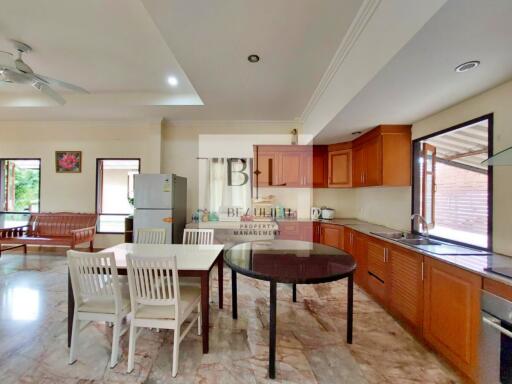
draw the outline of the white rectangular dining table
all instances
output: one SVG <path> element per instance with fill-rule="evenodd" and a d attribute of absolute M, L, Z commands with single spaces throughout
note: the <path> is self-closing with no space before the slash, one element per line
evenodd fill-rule
<path fill-rule="evenodd" d="M 204 245 L 176 244 L 142 244 L 124 243 L 105 249 L 100 252 L 114 252 L 116 263 L 119 275 L 127 275 L 127 270 L 126 255 L 130 253 L 141 256 L 153 256 L 176 255 L 178 271 L 179 276 L 186 276 L 199 277 L 201 282 L 202 337 L 203 347 L 203 353 L 208 353 L 209 345 L 209 274 L 213 266 L 217 263 L 218 271 L 218 282 L 219 308 L 223 309 L 223 253 L 224 245 L 220 244 Z M 69 346 L 74 310 L 74 299 L 68 272 L 68 344 Z"/>

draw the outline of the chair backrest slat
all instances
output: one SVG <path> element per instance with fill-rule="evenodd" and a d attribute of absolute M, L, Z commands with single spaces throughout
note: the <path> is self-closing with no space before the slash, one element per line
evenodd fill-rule
<path fill-rule="evenodd" d="M 141 228 L 137 230 L 135 242 L 139 244 L 165 244 L 166 238 L 166 233 L 165 229 L 161 228 Z"/>
<path fill-rule="evenodd" d="M 213 244 L 214 238 L 214 229 L 185 229 L 183 237 L 183 244 L 187 244 L 206 245 Z"/>
<path fill-rule="evenodd" d="M 147 256 L 127 254 L 127 262 L 128 274 L 130 289 L 130 295 L 132 306 L 132 310 L 136 311 L 139 305 L 175 305 L 175 314 L 179 314 L 179 292 L 178 273 L 176 259 L 175 255 L 163 256 Z"/>
<path fill-rule="evenodd" d="M 79 306 L 81 302 L 92 299 L 110 299 L 114 301 L 116 308 L 116 312 L 121 310 L 121 296 L 119 279 L 114 254 L 112 253 L 93 253 L 81 252 L 70 250 L 67 254 L 71 280 L 74 296 Z"/>

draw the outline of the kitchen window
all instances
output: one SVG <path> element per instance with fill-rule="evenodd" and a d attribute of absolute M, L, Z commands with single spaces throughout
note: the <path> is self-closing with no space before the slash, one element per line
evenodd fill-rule
<path fill-rule="evenodd" d="M 98 233 L 123 233 L 125 229 L 124 221 L 127 216 L 132 215 L 134 210 L 133 203 L 133 175 L 140 173 L 140 159 L 97 159 L 96 211 L 99 215 L 97 229 Z"/>
<path fill-rule="evenodd" d="M 413 213 L 420 213 L 425 220 L 427 228 L 416 220 L 412 224 L 412 231 L 423 232 L 427 230 L 432 237 L 492 250 L 492 168 L 480 164 L 492 154 L 492 115 L 487 115 L 413 141 L 414 154 Z"/>
<path fill-rule="evenodd" d="M 40 191 L 41 159 L 21 159 L 13 158 L 11 159 L 0 159 L 0 228 L 12 227 L 20 225 L 24 225 L 27 221 L 31 212 L 39 212 L 40 208 Z"/>

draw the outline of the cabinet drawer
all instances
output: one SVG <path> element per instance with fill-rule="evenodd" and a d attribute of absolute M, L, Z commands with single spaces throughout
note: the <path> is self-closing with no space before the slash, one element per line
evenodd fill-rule
<path fill-rule="evenodd" d="M 386 286 L 384 282 L 370 272 L 368 270 L 368 275 L 366 285 L 367 283 L 368 291 L 372 294 L 383 303 L 386 302 Z"/>
<path fill-rule="evenodd" d="M 368 272 L 375 276 L 385 283 L 386 279 L 386 248 L 379 242 L 369 241 L 367 246 L 368 266 Z"/>

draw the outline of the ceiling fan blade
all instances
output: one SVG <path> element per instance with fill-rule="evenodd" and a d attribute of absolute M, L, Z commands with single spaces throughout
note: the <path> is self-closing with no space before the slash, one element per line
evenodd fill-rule
<path fill-rule="evenodd" d="M 23 73 L 21 73 L 13 69 L 7 68 L 0 68 L 0 75 L 2 79 L 3 80 L 8 82 L 21 84 L 25 83 L 29 83 L 32 81 L 32 77 Z"/>
<path fill-rule="evenodd" d="M 3 51 L 0 51 L 0 68 L 4 68 L 8 67 L 11 68 L 15 68 L 15 65 L 13 56 L 11 53 Z"/>
<path fill-rule="evenodd" d="M 68 89 L 69 90 L 80 93 L 89 93 L 88 91 L 78 86 L 59 80 L 45 76 L 37 74 L 33 75 L 40 79 L 41 79 L 43 83 L 47 83 L 47 84 L 56 86 Z"/>
<path fill-rule="evenodd" d="M 32 84 L 32 86 L 40 91 L 45 95 L 49 97 L 58 103 L 58 104 L 63 105 L 66 103 L 65 99 L 59 94 L 46 84 L 42 82 L 37 82 L 37 81 Z"/>

